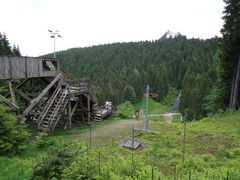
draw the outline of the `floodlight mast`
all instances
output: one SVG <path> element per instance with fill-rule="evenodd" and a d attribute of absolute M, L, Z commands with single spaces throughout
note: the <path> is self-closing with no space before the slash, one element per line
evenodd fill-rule
<path fill-rule="evenodd" d="M 51 30 L 47 30 L 51 33 L 50 37 L 54 39 L 54 59 L 56 59 L 56 37 L 62 38 L 61 34 L 60 36 L 60 31 L 58 30 L 53 31 Z"/>

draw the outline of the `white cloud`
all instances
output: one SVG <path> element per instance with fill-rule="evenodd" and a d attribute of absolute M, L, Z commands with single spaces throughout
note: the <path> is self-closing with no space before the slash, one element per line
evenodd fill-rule
<path fill-rule="evenodd" d="M 49 36 L 48 29 L 59 30 L 64 37 L 61 39 L 57 39 L 57 50 L 61 50 L 76 47 L 80 47 L 108 43 L 158 39 L 164 33 L 168 30 L 178 31 L 190 37 L 210 38 L 216 35 L 220 35 L 219 32 L 222 26 L 222 20 L 221 20 L 224 3 L 220 0 L 154 0 L 6 0 L 0 0 L 1 7 L 0 15 L 1 19 L 0 24 L 0 31 L 5 32 L 11 43 L 19 45 L 23 55 L 34 56 L 52 52 L 53 48 L 53 41 Z"/>

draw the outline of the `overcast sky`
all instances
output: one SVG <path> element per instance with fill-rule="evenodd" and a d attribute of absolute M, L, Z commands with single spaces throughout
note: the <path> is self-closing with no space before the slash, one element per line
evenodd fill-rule
<path fill-rule="evenodd" d="M 221 35 L 219 31 L 222 28 L 223 22 L 221 18 L 223 16 L 224 4 L 222 0 L 0 0 L 0 32 L 6 34 L 11 44 L 16 43 L 24 56 L 37 56 L 53 52 L 53 39 L 51 39 L 48 29 L 55 30 L 59 30 L 63 38 L 56 39 L 56 50 L 64 50 L 75 47 L 82 47 L 109 43 L 148 40 L 154 40 L 158 39 L 168 30 L 177 31 L 189 38 L 193 37 L 198 38 L 205 39 Z"/>

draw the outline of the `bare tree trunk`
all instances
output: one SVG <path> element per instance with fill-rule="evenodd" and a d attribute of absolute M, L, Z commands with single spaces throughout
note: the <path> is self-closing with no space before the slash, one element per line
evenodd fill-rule
<path fill-rule="evenodd" d="M 234 89 L 232 103 L 232 108 L 237 109 L 238 95 L 239 90 L 240 76 L 240 55 L 239 53 L 238 62 L 237 68 L 235 81 L 234 85 Z"/>

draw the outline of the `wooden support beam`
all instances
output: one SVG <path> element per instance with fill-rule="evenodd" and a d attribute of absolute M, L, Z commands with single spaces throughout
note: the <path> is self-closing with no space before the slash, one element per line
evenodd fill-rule
<path fill-rule="evenodd" d="M 71 116 L 72 117 L 78 105 L 78 103 L 77 101 L 72 109 Z"/>
<path fill-rule="evenodd" d="M 85 107 L 81 105 L 79 106 L 82 108 L 82 112 L 84 109 L 84 111 L 88 111 L 88 108 Z"/>
<path fill-rule="evenodd" d="M 22 97 L 22 98 L 28 102 L 31 102 L 32 99 L 30 98 L 20 90 L 16 89 L 14 89 L 14 93 L 15 91 L 16 93 L 17 94 Z"/>
<path fill-rule="evenodd" d="M 87 106 L 88 112 L 88 123 L 91 124 L 91 120 L 90 117 L 91 119 L 90 114 L 90 95 L 88 93 L 87 100 L 87 104 L 88 108 Z"/>
<path fill-rule="evenodd" d="M 81 125 L 81 122 L 76 120 L 77 119 L 72 118 L 72 122 L 73 122 L 79 125 L 80 123 Z M 65 127 L 65 129 L 66 129 L 66 128 Z"/>
<path fill-rule="evenodd" d="M 37 96 L 39 97 L 37 97 L 31 101 L 31 104 L 27 107 L 23 113 L 23 116 L 27 115 L 32 109 L 41 99 L 45 94 L 46 96 L 46 94 L 52 86 L 54 86 L 55 83 L 59 80 L 62 75 L 60 74 L 57 75 L 59 76 L 56 76 L 54 80 Z"/>
<path fill-rule="evenodd" d="M 72 120 L 71 111 L 71 103 L 69 100 L 68 105 L 68 117 L 69 125 L 69 129 L 71 129 L 72 125 L 71 118 Z"/>
<path fill-rule="evenodd" d="M 0 94 L 0 99 L 3 99 L 4 103 L 5 103 L 10 106 L 14 107 L 15 109 L 20 110 L 20 107 L 19 107 L 11 102 L 6 98 Z"/>
<path fill-rule="evenodd" d="M 13 86 L 11 81 L 8 81 L 9 87 L 10 92 L 11 96 L 12 103 L 16 105 L 16 98 L 15 94 L 13 90 Z"/>
<path fill-rule="evenodd" d="M 20 88 L 25 84 L 27 83 L 29 79 L 26 79 L 23 81 L 15 87 L 15 89 L 19 89 Z M 11 93 L 8 93 L 4 96 L 7 98 L 10 94 Z"/>

